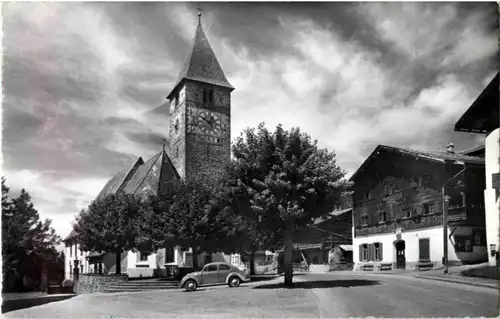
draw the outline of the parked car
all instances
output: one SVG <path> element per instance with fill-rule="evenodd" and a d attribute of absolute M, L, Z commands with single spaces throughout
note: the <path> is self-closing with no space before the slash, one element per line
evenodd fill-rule
<path fill-rule="evenodd" d="M 205 265 L 201 271 L 190 273 L 183 277 L 181 281 L 180 286 L 186 289 L 186 291 L 194 291 L 200 286 L 213 285 L 226 284 L 230 287 L 238 287 L 241 282 L 247 282 L 251 280 L 247 271 L 238 269 L 238 268 L 229 264 L 221 262 L 214 262 Z"/>

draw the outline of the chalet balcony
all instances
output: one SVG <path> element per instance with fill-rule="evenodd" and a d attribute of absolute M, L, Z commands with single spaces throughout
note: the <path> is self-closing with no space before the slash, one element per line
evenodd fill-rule
<path fill-rule="evenodd" d="M 434 214 L 424 214 L 407 218 L 402 218 L 394 220 L 389 220 L 385 222 L 375 224 L 362 226 L 356 226 L 356 236 L 362 236 L 378 234 L 389 233 L 393 233 L 397 227 L 402 227 L 405 231 L 414 230 L 422 228 L 432 227 L 442 225 L 442 213 L 436 213 Z"/>

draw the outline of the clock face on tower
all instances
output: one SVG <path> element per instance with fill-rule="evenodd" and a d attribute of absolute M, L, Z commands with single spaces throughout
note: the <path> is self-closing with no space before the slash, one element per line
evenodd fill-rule
<path fill-rule="evenodd" d="M 198 118 L 198 123 L 200 132 L 204 134 L 213 135 L 219 135 L 221 131 L 221 121 L 220 116 L 215 113 L 207 111 L 203 111 L 199 113 Z"/>

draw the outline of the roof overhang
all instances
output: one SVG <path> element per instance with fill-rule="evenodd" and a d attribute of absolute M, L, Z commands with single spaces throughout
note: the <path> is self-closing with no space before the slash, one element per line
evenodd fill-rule
<path fill-rule="evenodd" d="M 227 85 L 218 81 L 215 81 L 210 79 L 195 77 L 190 77 L 186 76 L 176 83 L 171 91 L 167 96 L 166 98 L 167 100 L 171 100 L 177 91 L 180 86 L 187 81 L 191 81 L 201 83 L 208 84 L 224 88 L 230 91 L 231 93 L 235 88 L 231 85 Z"/>
<path fill-rule="evenodd" d="M 481 133 L 485 134 L 490 132 L 499 127 L 499 72 L 496 75 L 469 108 L 456 123 L 454 127 L 455 131 L 474 133 Z"/>
<path fill-rule="evenodd" d="M 375 149 L 355 172 L 350 178 L 349 181 L 353 182 L 360 173 L 364 171 L 368 164 L 381 152 L 395 152 L 400 154 L 404 156 L 410 156 L 418 159 L 422 159 L 431 162 L 445 164 L 450 164 L 465 165 L 466 162 L 468 166 L 484 166 L 484 159 L 477 158 L 477 163 L 470 162 L 470 160 L 448 159 L 444 159 L 432 154 L 419 153 L 413 152 L 409 150 L 385 145 L 378 145 Z M 474 158 L 473 156 L 468 158 Z"/>

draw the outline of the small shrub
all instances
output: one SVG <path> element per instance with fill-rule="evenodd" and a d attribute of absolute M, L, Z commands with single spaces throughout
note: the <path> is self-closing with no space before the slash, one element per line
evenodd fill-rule
<path fill-rule="evenodd" d="M 72 280 L 70 279 L 65 279 L 61 284 L 62 287 L 72 287 L 74 285 Z"/>

